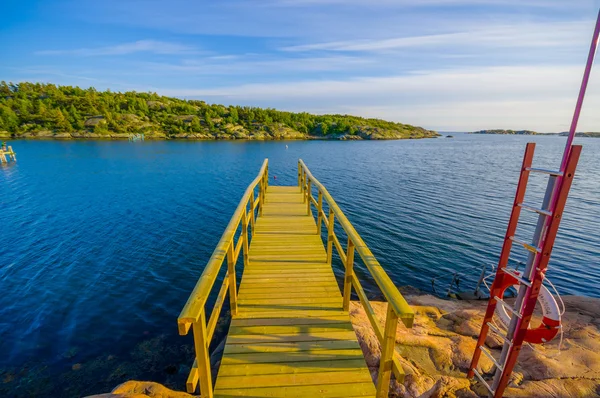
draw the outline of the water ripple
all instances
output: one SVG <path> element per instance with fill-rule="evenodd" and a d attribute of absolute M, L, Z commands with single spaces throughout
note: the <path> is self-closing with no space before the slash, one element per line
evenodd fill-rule
<path fill-rule="evenodd" d="M 317 178 L 324 183 L 397 285 L 409 284 L 427 290 L 434 275 L 497 261 L 510 211 L 525 143 L 533 139 L 538 142 L 536 166 L 555 168 L 564 144 L 564 138 L 471 136 L 456 134 L 454 139 L 383 142 L 287 142 L 255 143 L 215 142 L 196 143 L 162 142 L 133 144 L 118 142 L 13 142 L 19 153 L 19 163 L 0 168 L 0 208 L 4 221 L 0 242 L 0 351 L 0 364 L 19 366 L 34 359 L 49 366 L 66 364 L 64 353 L 77 346 L 84 360 L 100 353 L 124 353 L 147 332 L 176 333 L 175 320 L 211 254 L 248 183 L 254 178 L 264 157 L 270 158 L 271 184 L 295 185 L 297 158 L 303 158 Z M 596 231 L 600 222 L 600 189 L 596 169 L 600 161 L 600 140 L 581 139 L 584 149 L 548 273 L 562 293 L 600 297 L 600 239 Z M 538 203 L 543 195 L 545 179 L 532 175 L 526 201 Z M 377 290 L 360 261 L 357 267 L 369 295 L 377 296 Z M 518 231 L 525 236 L 534 229 L 535 217 L 523 217 Z M 476 280 L 477 272 L 465 275 L 465 282 Z M 343 276 L 338 264 L 334 273 Z"/>

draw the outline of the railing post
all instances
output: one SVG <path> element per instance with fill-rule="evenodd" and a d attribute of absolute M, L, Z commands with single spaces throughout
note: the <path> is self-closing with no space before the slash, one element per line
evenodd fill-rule
<path fill-rule="evenodd" d="M 306 192 L 306 174 L 305 170 L 302 170 L 301 186 L 301 190 L 303 199 L 303 203 L 305 202 L 306 198 L 305 196 Z"/>
<path fill-rule="evenodd" d="M 311 186 L 311 181 L 309 178 L 307 186 L 307 214 L 310 215 L 311 215 L 311 201 L 312 197 Z"/>
<path fill-rule="evenodd" d="M 260 199 L 259 206 L 259 216 L 262 216 L 263 212 L 264 199 L 265 195 L 264 193 L 265 189 L 264 176 L 261 180 L 261 181 L 259 184 L 259 201 Z"/>
<path fill-rule="evenodd" d="M 227 260 L 229 276 L 229 291 L 231 312 L 232 316 L 237 314 L 237 293 L 236 278 L 234 258 L 234 241 L 233 237 L 227 251 Z"/>
<path fill-rule="evenodd" d="M 302 170 L 300 161 L 298 161 L 298 185 L 302 190 L 302 177 L 301 179 Z"/>
<path fill-rule="evenodd" d="M 384 334 L 382 343 L 380 360 L 380 364 L 377 381 L 376 392 L 376 396 L 379 398 L 387 398 L 390 384 L 391 374 L 393 370 L 393 358 L 395 347 L 395 340 L 398 317 L 394 311 L 392 305 L 388 303 Z"/>
<path fill-rule="evenodd" d="M 201 397 L 206 398 L 213 398 L 213 390 L 209 354 L 208 350 L 209 348 L 209 343 L 207 340 L 206 319 L 204 310 L 202 310 L 199 320 L 193 323 L 193 331 L 196 360 L 198 371 Z"/>
<path fill-rule="evenodd" d="M 249 238 L 248 237 L 248 224 L 246 208 L 244 208 L 243 216 L 242 221 L 242 234 L 241 238 L 243 239 L 242 247 L 243 253 L 243 258 L 244 270 L 248 265 L 249 244 L 248 242 Z M 251 217 L 251 221 L 253 221 L 254 212 L 252 209 Z M 251 206 L 253 207 L 254 200 L 253 199 L 253 194 L 252 197 Z M 254 226 L 252 222 L 252 235 L 254 232 Z"/>
<path fill-rule="evenodd" d="M 329 213 L 328 237 L 327 240 L 327 264 L 330 265 L 332 264 L 333 242 L 334 226 L 334 213 L 332 208 L 330 208 Z"/>
<path fill-rule="evenodd" d="M 254 236 L 255 228 L 255 210 L 254 208 L 255 204 L 255 200 L 254 191 L 253 189 L 251 193 L 250 204 L 250 222 L 252 238 Z M 246 229 L 247 227 L 247 220 L 246 218 Z M 260 200 L 260 196 L 259 195 L 259 200 Z M 259 206 L 260 204 L 260 202 L 259 201 Z"/>
<path fill-rule="evenodd" d="M 322 193 L 319 189 L 318 196 L 318 206 L 317 213 L 318 211 L 317 220 L 317 235 L 321 237 L 322 227 L 322 208 L 323 210 L 322 201 Z"/>
<path fill-rule="evenodd" d="M 344 311 L 349 311 L 349 304 L 350 300 L 352 283 L 353 269 L 354 260 L 355 246 L 352 240 L 348 237 L 347 251 L 345 269 L 344 289 L 343 300 L 343 307 Z"/>

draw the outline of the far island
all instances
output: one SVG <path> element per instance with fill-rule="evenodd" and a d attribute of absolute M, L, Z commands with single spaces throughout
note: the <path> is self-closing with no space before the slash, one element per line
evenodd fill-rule
<path fill-rule="evenodd" d="M 510 135 L 540 135 L 553 136 L 560 137 L 569 135 L 569 132 L 553 133 L 542 133 L 534 131 L 528 130 L 515 130 L 495 129 L 490 130 L 481 130 L 473 132 L 469 132 L 468 134 L 487 134 Z M 581 137 L 600 138 L 600 132 L 578 132 L 574 134 L 577 137 Z"/>
<path fill-rule="evenodd" d="M 491 130 L 481 130 L 473 132 L 468 133 L 471 134 L 492 134 L 513 135 L 539 135 L 540 133 L 534 131 L 528 130 L 513 130 L 497 129 L 493 129 Z"/>
<path fill-rule="evenodd" d="M 600 138 L 600 132 L 577 132 L 576 131 L 575 136 L 578 137 L 598 138 Z M 568 136 L 569 132 L 562 132 L 557 135 L 561 136 Z"/>
<path fill-rule="evenodd" d="M 0 139 L 126 139 L 142 135 L 147 139 L 161 140 L 170 139 L 209 140 L 219 139 L 264 140 L 299 139 L 370 140 L 432 138 L 440 136 L 437 132 L 406 124 L 347 115 L 318 115 L 280 111 L 274 109 L 210 104 L 200 100 L 190 100 L 161 96 L 155 93 L 98 91 L 93 88 L 84 89 L 77 87 L 35 83 L 7 83 L 3 81 L 0 85 Z"/>

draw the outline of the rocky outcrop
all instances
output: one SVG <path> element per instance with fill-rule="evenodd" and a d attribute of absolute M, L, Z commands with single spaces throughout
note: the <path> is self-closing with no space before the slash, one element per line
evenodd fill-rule
<path fill-rule="evenodd" d="M 403 384 L 394 382 L 390 396 L 401 397 L 474 397 L 487 395 L 485 389 L 473 381 L 465 378 L 475 346 L 486 305 L 485 301 L 468 302 L 443 300 L 429 295 L 407 297 L 416 313 L 413 329 L 406 329 L 401 323 L 398 327 L 396 336 L 397 350 L 402 356 L 401 362 L 407 376 Z M 535 350 L 526 345 L 522 350 L 510 386 L 505 393 L 505 397 L 597 397 L 600 392 L 600 299 L 569 296 L 565 298 L 566 312 L 563 318 L 564 332 L 562 348 L 559 352 L 560 338 L 541 346 L 535 346 Z M 369 367 L 376 378 L 380 352 L 379 345 L 364 311 L 359 303 L 352 302 L 350 312 L 351 318 Z M 500 356 L 501 343 L 497 337 L 489 336 L 486 343 L 496 358 Z M 386 303 L 372 302 L 382 326 L 387 307 Z M 480 365 L 484 372 L 490 372 L 493 366 L 487 357 L 481 356 Z"/>
<path fill-rule="evenodd" d="M 89 396 L 86 398 L 191 398 L 195 396 L 182 392 L 176 391 L 169 389 L 158 383 L 139 381 L 128 381 L 118 386 L 110 393 Z"/>

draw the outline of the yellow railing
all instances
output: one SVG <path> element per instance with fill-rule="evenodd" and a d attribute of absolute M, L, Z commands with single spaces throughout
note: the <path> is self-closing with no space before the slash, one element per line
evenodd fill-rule
<path fill-rule="evenodd" d="M 308 214 L 312 214 L 311 206 L 315 206 L 317 213 L 317 232 L 320 236 L 323 223 L 327 228 L 327 260 L 330 265 L 332 261 L 333 247 L 334 245 L 345 268 L 345 272 L 343 292 L 343 308 L 347 311 L 349 307 L 352 286 L 353 287 L 368 317 L 381 346 L 381 358 L 377 384 L 377 397 L 387 397 L 392 372 L 401 383 L 404 378 L 404 373 L 395 350 L 395 338 L 398 319 L 402 321 L 407 328 L 412 327 L 414 316 L 413 311 L 352 225 L 327 190 L 311 173 L 303 161 L 299 159 L 298 166 L 298 183 L 304 196 Z M 354 270 L 354 252 L 358 253 L 388 303 L 387 313 L 383 330 L 377 319 L 373 309 Z M 334 224 L 336 219 L 348 237 L 346 251 L 342 246 L 334 231 Z M 323 199 L 327 204 L 330 211 L 326 214 L 323 207 Z M 312 193 L 313 186 L 317 189 L 317 200 Z"/>
<path fill-rule="evenodd" d="M 237 288 L 235 267 L 240 251 L 243 251 L 244 266 L 248 265 L 249 238 L 248 227 L 253 235 L 256 218 L 256 208 L 261 215 L 268 182 L 268 161 L 266 158 L 258 175 L 246 190 L 231 219 L 182 311 L 178 318 L 179 335 L 187 335 L 191 327 L 193 331 L 195 351 L 195 359 L 186 384 L 187 391 L 191 394 L 195 391 L 199 380 L 202 397 L 213 397 L 213 390 L 209 354 L 209 346 L 216 327 L 222 306 L 229 291 L 230 306 L 232 315 L 237 314 Z M 227 259 L 227 271 L 209 319 L 207 324 L 205 305 L 226 257 Z M 242 229 L 236 244 L 235 237 L 241 221 Z M 255 199 L 255 189 L 258 185 L 258 198 Z"/>

